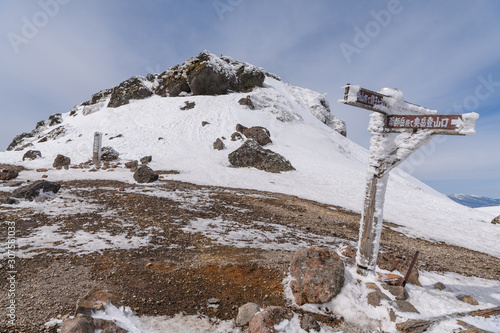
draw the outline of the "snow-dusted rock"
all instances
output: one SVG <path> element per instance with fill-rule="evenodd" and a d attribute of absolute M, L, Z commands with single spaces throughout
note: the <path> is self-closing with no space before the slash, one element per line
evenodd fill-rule
<path fill-rule="evenodd" d="M 295 169 L 288 160 L 281 155 L 270 150 L 262 148 L 256 141 L 250 139 L 245 141 L 242 146 L 228 155 L 229 162 L 235 167 L 252 167 L 272 173 L 279 173 L 283 171 L 291 171 Z"/>
<path fill-rule="evenodd" d="M 114 148 L 107 146 L 101 148 L 101 160 L 104 161 L 113 161 L 118 159 L 119 158 L 119 154 Z"/>
<path fill-rule="evenodd" d="M 39 196 L 45 193 L 51 194 L 56 194 L 60 189 L 61 185 L 57 183 L 45 181 L 41 180 L 29 185 L 24 186 L 17 189 L 13 191 L 12 196 L 16 198 L 26 199 L 32 201 Z"/>
<path fill-rule="evenodd" d="M 264 146 L 273 142 L 270 138 L 270 134 L 269 130 L 261 126 L 252 126 L 254 127 L 242 129 L 242 133 L 249 139 L 252 139 L 256 141 L 259 145 Z"/>
<path fill-rule="evenodd" d="M 221 150 L 225 149 L 225 146 L 223 142 L 220 138 L 217 138 L 213 144 L 213 149 L 216 150 Z"/>
<path fill-rule="evenodd" d="M 500 224 L 500 216 L 498 216 L 494 218 L 491 223 L 494 224 Z"/>
<path fill-rule="evenodd" d="M 249 323 L 254 316 L 254 315 L 258 313 L 261 309 L 259 305 L 255 303 L 247 303 L 238 308 L 238 314 L 236 320 L 236 325 L 240 327 L 242 327 L 249 324 Z"/>
<path fill-rule="evenodd" d="M 26 159 L 33 160 L 39 158 L 43 157 L 42 156 L 41 152 L 38 150 L 28 150 L 23 156 L 22 160 L 25 161 Z"/>
<path fill-rule="evenodd" d="M 293 279 L 290 284 L 295 300 L 298 305 L 302 305 L 308 303 L 324 303 L 329 301 L 334 297 L 339 294 L 344 284 L 344 265 L 337 253 L 313 246 L 299 251 L 293 257 L 290 268 L 290 273 Z"/>
<path fill-rule="evenodd" d="M 68 169 L 68 168 L 71 163 L 71 159 L 61 154 L 58 154 L 55 159 L 52 166 L 58 170 L 62 168 Z"/>
<path fill-rule="evenodd" d="M 293 317 L 293 313 L 289 309 L 282 307 L 272 306 L 265 309 L 254 316 L 249 323 L 248 333 L 273 333 L 277 332 L 274 327 L 274 326 L 287 319 L 289 320 Z"/>
<path fill-rule="evenodd" d="M 17 178 L 19 174 L 17 171 L 9 169 L 2 169 L 4 170 L 0 170 L 0 180 L 11 180 Z"/>

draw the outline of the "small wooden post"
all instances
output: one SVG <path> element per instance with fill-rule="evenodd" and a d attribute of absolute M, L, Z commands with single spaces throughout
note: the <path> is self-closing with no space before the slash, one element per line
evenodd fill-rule
<path fill-rule="evenodd" d="M 93 159 L 92 157 L 93 162 L 95 165 L 99 165 L 101 161 L 101 155 L 102 137 L 102 133 L 98 132 L 95 132 L 94 134 L 93 153 Z"/>

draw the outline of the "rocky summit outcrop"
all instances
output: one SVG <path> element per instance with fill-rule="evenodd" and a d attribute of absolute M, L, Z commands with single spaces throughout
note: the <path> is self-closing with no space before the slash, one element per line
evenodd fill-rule
<path fill-rule="evenodd" d="M 329 301 L 334 297 L 339 294 L 344 284 L 344 265 L 337 253 L 313 246 L 301 250 L 296 253 L 293 258 L 290 267 L 290 274 L 293 279 L 290 284 L 291 289 L 297 304 L 302 305 L 308 303 L 324 303 Z"/>
<path fill-rule="evenodd" d="M 255 140 L 249 139 L 242 144 L 242 146 L 228 155 L 229 162 L 234 167 L 253 167 L 268 172 L 277 173 L 296 170 L 285 157 L 268 149 L 265 149 L 258 144 Z"/>

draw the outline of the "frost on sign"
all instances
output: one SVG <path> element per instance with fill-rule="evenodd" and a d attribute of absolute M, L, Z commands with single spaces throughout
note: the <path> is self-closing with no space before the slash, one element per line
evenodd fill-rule
<path fill-rule="evenodd" d="M 389 115 L 386 119 L 386 128 L 412 128 L 419 129 L 417 128 L 428 129 L 456 129 L 458 125 L 463 124 L 462 115 L 444 115 L 428 116 L 406 115 Z"/>

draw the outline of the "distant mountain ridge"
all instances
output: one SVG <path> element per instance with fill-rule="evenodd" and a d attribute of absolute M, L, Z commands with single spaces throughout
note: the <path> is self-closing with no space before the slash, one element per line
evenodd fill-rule
<path fill-rule="evenodd" d="M 487 207 L 496 206 L 500 206 L 500 199 L 495 199 L 487 197 L 481 196 L 461 194 L 453 194 L 448 196 L 449 198 L 458 203 L 472 208 Z"/>

